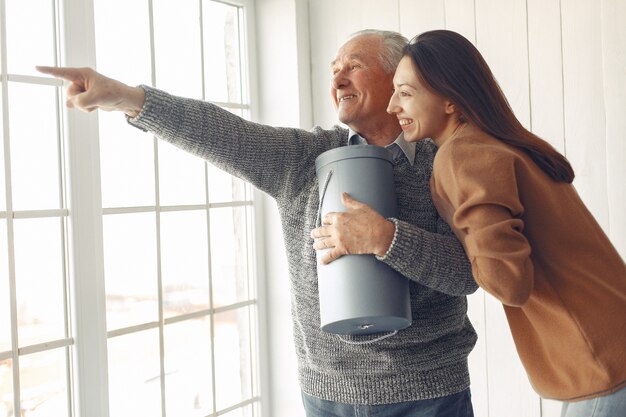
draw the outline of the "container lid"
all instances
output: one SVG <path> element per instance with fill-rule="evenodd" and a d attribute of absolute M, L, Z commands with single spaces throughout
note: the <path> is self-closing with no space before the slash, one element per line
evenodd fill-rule
<path fill-rule="evenodd" d="M 362 144 L 358 145 L 351 145 L 334 148 L 323 153 L 318 156 L 315 161 L 316 170 L 330 163 L 342 160 L 356 158 L 376 158 L 388 161 L 389 163 L 393 163 L 393 158 L 390 151 L 386 148 L 373 145 Z"/>

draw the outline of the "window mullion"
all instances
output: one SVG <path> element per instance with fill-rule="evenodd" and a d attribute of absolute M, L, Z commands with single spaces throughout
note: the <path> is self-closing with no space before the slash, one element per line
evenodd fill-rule
<path fill-rule="evenodd" d="M 7 257 L 9 278 L 11 330 L 11 349 L 12 371 L 13 403 L 14 409 L 19 410 L 21 406 L 20 385 L 20 376 L 17 311 L 14 242 L 13 225 L 13 215 L 11 185 L 11 174 L 9 128 L 8 97 L 7 55 L 6 34 L 6 8 L 5 1 L 0 0 L 0 69 L 2 89 L 2 135 L 4 151 L 6 205 L 7 221 Z"/>
<path fill-rule="evenodd" d="M 106 304 L 104 284 L 103 236 L 98 122 L 97 113 L 84 113 L 70 110 L 65 117 L 65 155 L 67 178 L 67 199 L 69 211 L 69 261 L 72 303 L 72 332 L 75 340 L 73 360 L 75 409 L 77 417 L 96 416 L 109 417 L 108 396 L 106 318 Z M 92 0 L 62 0 L 61 5 L 61 66 L 95 66 L 95 32 Z"/>

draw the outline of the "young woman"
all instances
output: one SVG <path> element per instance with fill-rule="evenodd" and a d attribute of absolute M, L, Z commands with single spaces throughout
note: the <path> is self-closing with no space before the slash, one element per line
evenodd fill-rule
<path fill-rule="evenodd" d="M 477 283 L 503 303 L 518 352 L 534 387 L 540 395 L 565 401 L 563 416 L 623 416 L 626 410 L 626 265 L 572 186 L 574 174 L 569 162 L 547 143 L 524 128 L 514 115 L 488 66 L 479 52 L 468 40 L 455 32 L 439 30 L 423 33 L 407 46 L 394 78 L 395 90 L 387 111 L 396 115 L 408 142 L 431 138 L 439 148 L 434 163 L 431 189 L 437 209 L 454 229 L 468 254 Z"/>
<path fill-rule="evenodd" d="M 470 260 L 475 281 L 484 289 L 502 302 L 519 354 L 535 390 L 544 397 L 564 401 L 563 417 L 624 417 L 626 412 L 626 265 L 572 186 L 574 174 L 569 162 L 547 143 L 524 128 L 514 115 L 483 57 L 468 40 L 454 32 L 439 30 L 422 33 L 408 45 L 394 76 L 395 89 L 387 111 L 396 115 L 408 141 L 419 141 L 430 137 L 439 148 L 434 161 L 431 188 L 433 199 L 441 215 L 453 227 Z M 374 239 L 363 238 L 362 230 L 383 230 L 384 219 L 364 205 L 344 196 L 348 212 L 327 214 L 323 227 L 314 230 L 312 235 L 325 241 L 324 246 L 333 248 L 332 258 L 351 253 L 376 253 L 380 260 L 385 260 L 384 250 L 374 245 Z M 392 247 L 403 240 L 386 235 Z M 358 242 L 344 237 L 351 235 L 361 236 Z"/>

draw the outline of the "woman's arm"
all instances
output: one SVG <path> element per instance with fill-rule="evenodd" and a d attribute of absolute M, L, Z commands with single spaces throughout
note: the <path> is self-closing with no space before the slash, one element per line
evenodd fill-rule
<path fill-rule="evenodd" d="M 435 159 L 432 187 L 433 200 L 441 215 L 453 228 L 468 255 L 472 268 L 473 275 L 479 285 L 506 305 L 521 306 L 528 300 L 533 289 L 534 271 L 530 256 L 531 247 L 524 234 L 523 207 L 518 191 L 516 166 L 520 157 L 503 146 L 489 146 L 457 140 L 440 149 Z"/>

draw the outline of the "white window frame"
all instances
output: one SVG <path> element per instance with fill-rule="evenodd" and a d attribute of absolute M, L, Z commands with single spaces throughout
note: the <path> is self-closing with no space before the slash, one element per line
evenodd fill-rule
<path fill-rule="evenodd" d="M 98 112 L 63 111 L 60 105 L 56 112 L 63 112 L 61 126 L 64 143 L 62 148 L 66 174 L 66 209 L 52 210 L 48 215 L 64 219 L 67 223 L 67 241 L 69 258 L 66 267 L 69 271 L 70 322 L 66 324 L 70 337 L 49 343 L 28 347 L 29 353 L 66 346 L 71 353 L 71 365 L 68 361 L 68 390 L 70 415 L 82 417 L 93 416 L 109 417 L 109 407 L 107 349 L 108 339 L 116 335 L 109 331 L 107 336 L 103 240 L 103 212 L 101 195 Z M 55 28 L 61 48 L 57 53 L 62 66 L 96 66 L 93 0 L 48 0 L 57 6 L 59 26 Z M 251 245 L 255 251 L 251 274 L 256 287 L 257 323 L 251 323 L 256 329 L 257 348 L 255 354 L 257 386 L 262 387 L 267 380 L 266 339 L 263 275 L 265 267 L 262 254 L 263 228 L 259 220 L 263 218 L 262 194 L 253 188 L 253 220 Z M 248 67 L 243 75 L 251 98 L 249 107 L 244 106 L 255 120 L 256 79 L 250 75 L 256 73 L 254 43 L 247 41 L 254 30 L 254 0 L 220 1 L 226 4 L 244 7 L 246 16 L 244 42 L 248 57 Z M 63 86 L 62 81 L 44 77 L 7 75 L 5 28 L 0 31 L 2 60 L 2 84 L 7 87 L 9 81 L 20 81 L 43 85 Z M 19 357 L 25 349 L 18 350 L 17 339 L 14 256 L 9 252 L 10 306 L 13 344 L 10 359 L 19 364 Z M 258 395 L 227 410 L 218 410 L 209 416 L 221 415 L 237 407 L 259 402 L 262 415 L 268 415 L 269 406 L 265 397 Z M 8 138 L 8 88 L 2 88 L 4 128 L 3 136 Z M 7 198 L 7 232 L 11 240 L 14 214 L 28 217 L 28 213 L 13 213 L 11 201 Z M 17 411 L 20 407 L 19 374 L 13 371 L 14 406 Z M 5 18 L 4 0 L 0 0 L 0 17 Z M 8 175 L 6 182 L 10 184 L 10 165 L 4 168 Z M 161 333 L 166 321 L 159 317 Z M 163 361 L 163 347 L 161 346 L 161 369 Z M 224 103 L 215 103 L 227 107 L 234 107 Z M 46 213 L 34 213 L 35 218 Z M 165 408 L 162 398 L 161 406 L 164 413 Z"/>

